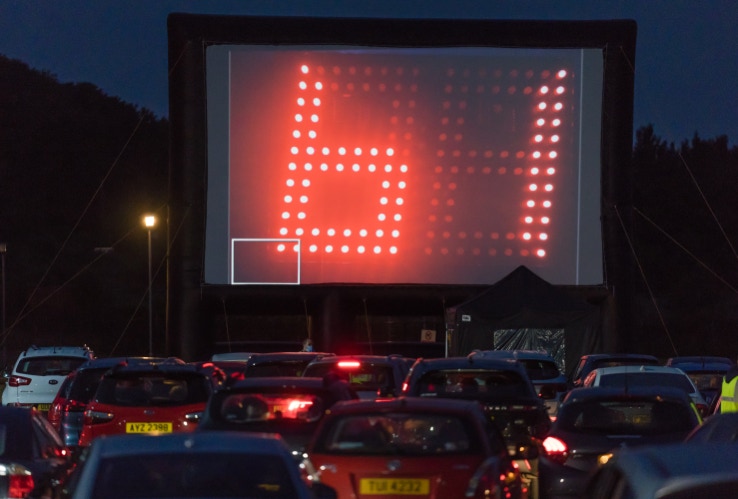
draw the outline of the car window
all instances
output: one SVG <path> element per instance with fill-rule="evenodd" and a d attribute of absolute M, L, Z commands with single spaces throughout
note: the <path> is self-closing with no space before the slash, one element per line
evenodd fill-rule
<path fill-rule="evenodd" d="M 245 369 L 244 373 L 245 377 L 267 377 L 280 376 L 297 377 L 301 376 L 307 365 L 311 359 L 303 359 L 301 360 L 289 360 L 267 361 L 248 365 Z"/>
<path fill-rule="evenodd" d="M 300 420 L 308 422 L 313 422 L 319 420 L 327 406 L 321 397 L 310 394 L 282 394 L 278 393 L 270 394 L 234 393 L 223 398 L 219 410 L 219 416 L 226 421 L 236 423 L 245 423 L 257 421 L 276 420 Z"/>
<path fill-rule="evenodd" d="M 16 372 L 20 374 L 35 375 L 43 376 L 44 375 L 67 375 L 89 359 L 80 357 L 48 356 L 39 356 L 37 357 L 31 357 L 23 359 L 19 362 L 16 368 Z"/>
<path fill-rule="evenodd" d="M 159 406 L 182 405 L 207 402 L 210 392 L 208 379 L 200 375 L 185 375 L 184 373 L 165 375 L 158 373 L 120 376 L 113 376 L 102 378 L 94 399 L 101 403 L 123 406 Z"/>
<path fill-rule="evenodd" d="M 158 498 L 223 498 L 244 497 L 286 499 L 297 497 L 297 491 L 290 479 L 291 475 L 284 460 L 277 456 L 245 453 L 231 454 L 204 452 L 195 452 L 183 454 L 147 454 L 145 460 L 137 455 L 129 455 L 110 457 L 101 460 L 94 484 L 92 497 L 115 499 L 135 497 Z"/>
<path fill-rule="evenodd" d="M 90 368 L 78 371 L 75 377 L 70 386 L 67 398 L 71 400 L 83 403 L 88 403 L 96 391 L 102 376 L 109 368 Z"/>
<path fill-rule="evenodd" d="M 531 395 L 531 389 L 529 383 L 516 371 L 492 370 L 442 370 L 425 373 L 419 380 L 416 395 L 423 396 L 477 396 L 481 398 L 488 396 L 506 396 Z"/>
<path fill-rule="evenodd" d="M 551 361 L 526 359 L 525 360 L 518 360 L 525 368 L 528 375 L 531 380 L 547 380 L 556 378 L 560 376 L 560 372 L 555 362 Z"/>
<path fill-rule="evenodd" d="M 481 452 L 480 436 L 469 427 L 464 419 L 455 416 L 428 414 L 414 414 L 392 413 L 390 414 L 368 414 L 348 416 L 335 420 L 318 444 L 318 452 L 333 454 L 394 454 L 413 455 L 461 453 L 470 454 Z"/>
<path fill-rule="evenodd" d="M 61 456 L 64 445 L 58 434 L 46 419 L 37 414 L 32 419 L 32 426 L 34 445 L 35 446 L 34 453 L 39 457 L 46 459 Z"/>
<path fill-rule="evenodd" d="M 678 432 L 682 431 L 686 432 L 694 428 L 694 420 L 689 405 L 668 401 L 654 400 L 632 401 L 606 401 L 590 400 L 581 402 L 573 402 L 559 413 L 557 423 L 560 429 L 567 431 L 591 433 L 609 433 L 613 431 L 625 432 L 635 434 L 657 434 Z"/>
<path fill-rule="evenodd" d="M 334 374 L 340 379 L 346 380 L 356 391 L 375 391 L 381 389 L 395 389 L 395 384 L 391 365 L 367 362 L 356 363 L 355 366 L 338 368 L 335 363 L 329 362 L 324 363 L 316 363 L 309 365 L 303 376 L 310 377 L 322 377 L 330 373 Z"/>
<path fill-rule="evenodd" d="M 695 392 L 695 388 L 686 375 L 679 374 L 652 372 L 636 372 L 634 373 L 625 373 L 601 375 L 598 386 L 669 386 L 679 388 L 690 394 Z"/>

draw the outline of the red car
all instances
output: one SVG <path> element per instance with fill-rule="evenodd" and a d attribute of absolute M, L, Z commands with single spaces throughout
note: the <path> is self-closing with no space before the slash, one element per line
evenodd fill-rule
<path fill-rule="evenodd" d="M 142 433 L 159 434 L 194 430 L 202 415 L 213 388 L 210 372 L 206 369 L 190 364 L 157 364 L 151 365 L 119 365 L 105 373 L 93 397 L 84 413 L 84 422 L 79 442 L 79 446 L 88 446 L 97 436 L 113 434 L 138 434 Z"/>
<path fill-rule="evenodd" d="M 345 401 L 336 403 L 322 420 L 307 449 L 307 461 L 315 469 L 321 482 L 335 489 L 341 498 L 385 498 L 411 495 L 428 499 L 482 498 L 497 497 L 514 499 L 527 496 L 520 474 L 498 429 L 489 422 L 480 404 L 475 401 L 399 397 L 394 399 Z"/>

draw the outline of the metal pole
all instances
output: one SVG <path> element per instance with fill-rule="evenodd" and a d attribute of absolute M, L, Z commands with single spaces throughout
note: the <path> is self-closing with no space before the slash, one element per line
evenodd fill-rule
<path fill-rule="evenodd" d="M 6 287 L 5 285 L 6 281 L 5 256 L 7 249 L 6 243 L 0 243 L 0 252 L 2 264 L 1 263 L 2 279 L 2 321 L 0 324 L 0 341 L 2 341 L 2 367 L 4 367 L 7 363 L 7 339 L 5 335 L 6 331 Z"/>
<path fill-rule="evenodd" d="M 149 314 L 149 344 L 148 355 L 153 357 L 153 311 L 152 288 L 152 236 L 150 227 L 148 233 L 148 280 Z"/>

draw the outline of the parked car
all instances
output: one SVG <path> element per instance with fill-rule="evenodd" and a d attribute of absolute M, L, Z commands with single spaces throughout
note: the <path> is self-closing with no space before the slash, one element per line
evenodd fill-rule
<path fill-rule="evenodd" d="M 310 352 L 299 351 L 295 352 L 275 352 L 255 353 L 251 354 L 246 362 L 246 367 L 244 371 L 245 378 L 254 377 L 261 377 L 288 376 L 297 377 L 302 376 L 307 365 L 313 360 L 333 355 L 332 353 L 318 352 Z"/>
<path fill-rule="evenodd" d="M 358 399 L 357 395 L 346 381 L 329 376 L 325 378 L 289 377 L 265 377 L 249 378 L 236 382 L 214 393 L 209 400 L 201 422 L 198 426 L 198 431 L 221 430 L 276 433 L 281 435 L 286 444 L 294 451 L 303 451 L 325 413 L 338 401 Z"/>
<path fill-rule="evenodd" d="M 690 397 L 681 389 L 671 388 L 634 386 L 627 389 L 616 387 L 578 388 L 568 393 L 559 409 L 559 413 L 543 443 L 544 452 L 540 459 L 540 484 L 542 496 L 551 499 L 559 497 L 581 497 L 590 474 L 616 449 L 624 447 L 680 442 L 701 422 Z"/>
<path fill-rule="evenodd" d="M 335 491 L 317 481 L 307 482 L 303 477 L 297 462 L 278 436 L 270 434 L 226 432 L 199 432 L 161 435 L 117 435 L 96 440 L 84 454 L 66 486 L 64 498 L 76 499 L 214 498 L 332 499 L 336 498 Z"/>
<path fill-rule="evenodd" d="M 337 403 L 325 417 L 308 447 L 306 455 L 319 474 L 320 481 L 334 488 L 341 498 L 364 497 L 400 497 L 406 495 L 420 496 L 432 499 L 505 497 L 510 498 L 525 497 L 520 474 L 509 453 L 499 429 L 490 424 L 480 405 L 472 401 L 399 397 L 389 400 L 362 400 Z"/>
<path fill-rule="evenodd" d="M 48 411 L 54 398 L 66 376 L 85 361 L 95 358 L 94 352 L 86 346 L 79 347 L 73 346 L 54 346 L 44 347 L 32 346 L 20 353 L 12 369 L 7 375 L 6 386 L 2 394 L 2 405 L 33 407 L 44 413 Z"/>
<path fill-rule="evenodd" d="M 59 434 L 65 444 L 73 450 L 78 446 L 84 418 L 84 413 L 90 400 L 95 393 L 104 373 L 117 365 L 148 364 L 167 362 L 177 364 L 184 364 L 184 360 L 173 358 L 139 357 L 111 357 L 87 360 L 66 377 L 52 403 L 47 416 L 49 421 Z"/>
<path fill-rule="evenodd" d="M 547 408 L 549 416 L 555 420 L 560 402 L 569 389 L 566 376 L 561 372 L 553 356 L 545 352 L 530 350 L 484 350 L 475 352 L 475 355 L 482 355 L 486 357 L 511 358 L 522 364 L 535 388 L 537 394 L 542 399 Z"/>
<path fill-rule="evenodd" d="M 616 452 L 608 462 L 598 469 L 588 482 L 583 499 L 694 499 L 698 498 L 727 499 L 735 497 L 738 489 L 738 456 L 733 445 L 724 445 L 693 443 L 678 443 L 679 444 L 645 446 L 638 448 L 627 448 Z"/>
<path fill-rule="evenodd" d="M 35 408 L 2 406 L 0 410 L 0 498 L 50 498 L 57 497 L 60 483 L 64 481 L 72 465 L 70 453 L 44 416 Z"/>
<path fill-rule="evenodd" d="M 599 353 L 585 355 L 581 357 L 574 370 L 570 382 L 570 387 L 581 387 L 586 376 L 594 369 L 602 367 L 607 367 L 629 365 L 660 365 L 659 359 L 653 355 L 630 353 Z"/>
<path fill-rule="evenodd" d="M 120 434 L 189 432 L 194 430 L 201 417 L 213 388 L 211 374 L 192 364 L 179 365 L 162 363 L 150 365 L 119 365 L 107 371 L 103 376 L 95 393 L 84 412 L 84 422 L 78 445 L 89 446 L 94 439 L 103 435 Z"/>
<path fill-rule="evenodd" d="M 705 416 L 708 411 L 708 406 L 701 394 L 688 375 L 679 368 L 663 366 L 619 366 L 598 368 L 590 372 L 582 385 L 586 387 L 609 386 L 620 387 L 649 386 L 666 387 L 670 386 L 682 389 L 690 396 L 701 416 Z"/>
<path fill-rule="evenodd" d="M 728 357 L 706 356 L 681 356 L 669 358 L 665 365 L 672 367 L 677 367 L 685 372 L 692 380 L 695 385 L 702 395 L 709 407 L 715 398 L 720 395 L 722 386 L 722 381 L 727 371 L 735 364 Z"/>
<path fill-rule="evenodd" d="M 474 400 L 482 405 L 489 420 L 498 427 L 506 441 L 511 452 L 522 449 L 528 458 L 515 460 L 533 497 L 537 497 L 538 460 L 536 456 L 541 442 L 552 424 L 542 399 L 538 397 L 523 365 L 511 359 L 490 358 L 472 353 L 467 356 L 429 359 L 416 359 L 404 383 L 403 395 L 427 398 L 448 398 Z"/>
<path fill-rule="evenodd" d="M 305 369 L 303 375 L 307 377 L 322 377 L 332 373 L 350 384 L 361 398 L 368 399 L 394 397 L 401 395 L 402 384 L 415 359 L 410 358 L 399 355 L 337 355 L 313 360 Z"/>

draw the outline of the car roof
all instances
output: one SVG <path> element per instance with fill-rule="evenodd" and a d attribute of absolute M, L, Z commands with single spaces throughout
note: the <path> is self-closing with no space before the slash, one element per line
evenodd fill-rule
<path fill-rule="evenodd" d="M 375 362 L 379 363 L 400 360 L 414 359 L 397 354 L 383 355 L 359 354 L 346 354 L 344 355 L 333 355 L 326 357 L 319 358 L 314 360 L 313 363 L 333 363 L 346 360 L 356 360 L 365 363 Z"/>
<path fill-rule="evenodd" d="M 666 363 L 667 366 L 677 367 L 685 371 L 726 371 L 735 365 L 728 357 L 704 356 L 683 356 L 669 358 Z"/>
<path fill-rule="evenodd" d="M 252 432 L 218 431 L 203 430 L 195 432 L 177 432 L 160 435 L 141 435 L 121 434 L 99 437 L 92 444 L 100 447 L 98 451 L 104 457 L 146 454 L 171 454 L 177 452 L 214 452 L 252 453 L 282 455 L 290 455 L 281 437 L 274 434 Z"/>
<path fill-rule="evenodd" d="M 93 352 L 88 346 L 48 346 L 40 347 L 35 345 L 34 344 L 20 354 L 19 358 L 28 357 L 53 355 L 91 358 L 95 357 Z"/>
<path fill-rule="evenodd" d="M 659 373 L 665 373 L 686 374 L 682 370 L 677 367 L 656 365 L 624 365 L 620 366 L 613 366 L 597 368 L 591 372 L 598 372 L 601 376 L 606 375 L 628 373 L 646 373 L 650 372 Z"/>
<path fill-rule="evenodd" d="M 206 376 L 206 373 L 200 365 L 188 364 L 161 362 L 163 363 L 146 363 L 118 364 L 114 366 L 103 375 L 107 377 L 115 376 L 119 374 L 140 374 L 161 373 L 165 374 L 174 373 L 183 373 L 187 372 L 196 373 Z"/>
<path fill-rule="evenodd" d="M 582 356 L 582 359 L 595 360 L 610 359 L 617 360 L 621 359 L 625 360 L 632 359 L 641 359 L 658 362 L 658 358 L 654 356 L 649 354 L 627 353 L 598 353 L 594 354 L 589 354 Z"/>
<path fill-rule="evenodd" d="M 465 356 L 426 359 L 424 358 L 418 359 L 414 367 L 420 365 L 424 366 L 427 370 L 432 369 L 437 370 L 466 368 L 467 369 L 488 369 L 513 370 L 527 374 L 524 367 L 514 359 L 510 358 L 503 358 L 469 355 Z"/>
<path fill-rule="evenodd" d="M 125 363 L 129 365 L 134 364 L 144 364 L 158 362 L 169 362 L 182 364 L 186 363 L 183 360 L 172 357 L 150 357 L 142 356 L 138 357 L 122 356 L 120 357 L 108 357 L 92 359 L 86 361 L 78 367 L 78 370 L 82 370 L 90 368 L 111 368 L 120 364 Z"/>
<path fill-rule="evenodd" d="M 660 398 L 684 401 L 690 403 L 691 399 L 685 391 L 675 387 L 647 386 L 635 386 L 626 388 L 620 387 L 601 387 L 585 387 L 575 388 L 569 391 L 565 398 L 566 403 L 571 403 L 586 400 L 605 400 L 637 398 Z"/>
<path fill-rule="evenodd" d="M 390 412 L 403 411 L 426 412 L 456 412 L 483 411 L 481 406 L 476 400 L 470 400 L 442 398 L 408 397 L 403 396 L 384 400 L 361 399 L 337 402 L 331 409 L 331 415 L 354 414 L 363 414 L 371 412 Z"/>
<path fill-rule="evenodd" d="M 611 464 L 625 470 L 631 484 L 637 485 L 643 494 L 633 497 L 662 497 L 655 494 L 660 490 L 665 490 L 671 485 L 676 485 L 683 479 L 695 478 L 723 472 L 728 472 L 735 476 L 735 471 L 738 467 L 738 455 L 735 451 L 735 444 L 695 443 L 681 442 L 673 444 L 653 445 L 621 449 L 614 457 Z"/>
<path fill-rule="evenodd" d="M 234 381 L 228 387 L 227 389 L 235 391 L 241 388 L 266 387 L 277 387 L 282 386 L 300 388 L 324 388 L 329 387 L 336 383 L 340 384 L 349 385 L 345 381 L 332 378 L 310 377 L 294 377 L 282 376 L 280 377 L 260 377 L 246 378 Z"/>
<path fill-rule="evenodd" d="M 506 358 L 512 358 L 518 360 L 525 359 L 550 361 L 555 363 L 555 360 L 553 356 L 546 352 L 531 350 L 476 350 L 471 353 L 476 356 Z"/>

